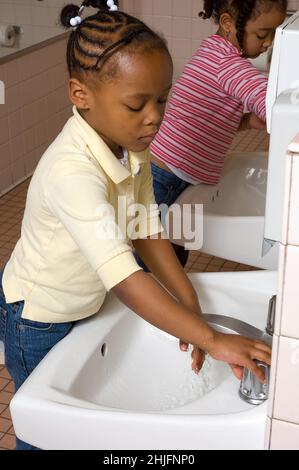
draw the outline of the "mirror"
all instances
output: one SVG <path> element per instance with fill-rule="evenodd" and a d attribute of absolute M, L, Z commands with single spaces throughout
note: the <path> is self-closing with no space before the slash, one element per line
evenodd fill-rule
<path fill-rule="evenodd" d="M 80 5 L 81 1 L 79 0 L 0 0 L 0 58 L 5 57 L 14 53 L 35 45 L 66 32 L 64 28 L 59 25 L 59 16 L 62 9 L 65 5 L 73 3 Z M 95 8 L 86 8 L 84 11 L 84 16 L 96 13 Z"/>

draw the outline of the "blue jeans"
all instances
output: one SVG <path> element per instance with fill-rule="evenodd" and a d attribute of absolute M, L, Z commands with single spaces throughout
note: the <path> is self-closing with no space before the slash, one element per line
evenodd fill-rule
<path fill-rule="evenodd" d="M 167 171 L 161 168 L 153 163 L 151 163 L 151 167 L 153 179 L 153 186 L 155 198 L 158 205 L 165 204 L 170 207 L 176 200 L 180 195 L 190 184 L 184 181 L 178 177 L 174 174 Z M 184 249 L 184 247 L 178 245 L 172 244 L 177 257 L 184 268 L 188 258 L 188 251 Z M 140 255 L 135 254 L 136 259 L 138 263 L 145 271 L 149 271 L 139 256 Z"/>
<path fill-rule="evenodd" d="M 63 323 L 45 323 L 28 320 L 22 318 L 22 313 L 24 305 L 23 301 L 7 304 L 5 298 L 2 286 L 2 273 L 0 270 L 0 341 L 3 341 L 5 346 L 5 364 L 14 382 L 16 392 L 34 369 L 52 348 L 56 344 L 68 334 L 73 326 L 73 322 Z M 17 438 L 16 450 L 38 450 L 37 448 L 20 440 Z"/>

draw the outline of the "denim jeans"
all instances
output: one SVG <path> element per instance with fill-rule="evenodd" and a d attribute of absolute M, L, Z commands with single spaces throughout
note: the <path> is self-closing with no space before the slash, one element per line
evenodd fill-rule
<path fill-rule="evenodd" d="M 153 179 L 153 186 L 155 198 L 158 205 L 165 204 L 170 207 L 176 200 L 180 195 L 190 184 L 184 181 L 175 175 L 152 163 L 151 162 L 151 167 Z M 184 249 L 184 247 L 174 244 L 172 244 L 177 257 L 184 268 L 188 258 L 188 251 Z M 139 256 L 140 255 L 135 254 L 136 259 L 139 265 L 147 272 L 149 271 Z"/>
<path fill-rule="evenodd" d="M 0 270 L 0 341 L 3 341 L 5 346 L 5 364 L 14 382 L 16 391 L 17 391 L 30 374 L 51 349 L 56 344 L 68 334 L 73 326 L 73 322 L 61 323 L 45 323 L 28 320 L 21 317 L 24 305 L 23 301 L 7 304 L 5 298 L 2 286 L 2 273 Z M 16 450 L 38 450 L 37 448 L 20 440 L 17 438 Z"/>

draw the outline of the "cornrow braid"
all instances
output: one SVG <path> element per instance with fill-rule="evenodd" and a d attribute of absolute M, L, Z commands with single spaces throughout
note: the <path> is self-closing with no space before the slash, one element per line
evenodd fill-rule
<path fill-rule="evenodd" d="M 81 7 L 73 5 L 68 5 L 61 11 L 61 21 L 62 25 L 68 28 L 70 27 L 70 20 L 78 15 L 80 8 L 87 6 L 92 6 L 100 9 L 97 13 L 82 20 L 72 31 L 69 38 L 67 49 L 67 59 L 68 69 L 70 76 L 76 76 L 82 79 L 84 74 L 99 76 L 99 72 L 104 64 L 115 52 L 120 50 L 124 46 L 130 44 L 132 51 L 142 47 L 144 50 L 163 49 L 168 52 L 166 41 L 153 31 L 140 20 L 125 13 L 120 11 L 109 11 L 106 0 L 91 1 L 87 0 L 82 3 Z M 116 75 L 116 62 L 111 61 L 109 69 L 105 68 L 105 73 L 111 76 Z"/>
<path fill-rule="evenodd" d="M 257 0 L 243 0 L 242 3 L 242 7 L 237 10 L 238 11 L 238 15 L 236 21 L 237 38 L 241 51 L 243 51 L 244 47 L 244 43 L 245 27 L 253 12 L 255 11 Z M 232 6 L 234 7 L 234 4 L 236 4 L 235 9 L 237 6 L 240 2 L 238 1 L 234 1 Z"/>

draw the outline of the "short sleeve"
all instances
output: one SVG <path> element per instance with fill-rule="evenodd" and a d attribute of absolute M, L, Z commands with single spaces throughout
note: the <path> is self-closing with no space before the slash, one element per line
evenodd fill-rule
<path fill-rule="evenodd" d="M 135 272 L 141 269 L 136 262 L 131 249 L 117 224 L 114 207 L 108 200 L 108 184 L 105 174 L 94 168 L 93 164 L 81 157 L 75 162 L 62 161 L 53 166 L 47 178 L 44 190 L 48 207 L 61 223 L 69 234 L 84 257 L 98 274 L 106 289 L 109 290 Z"/>

